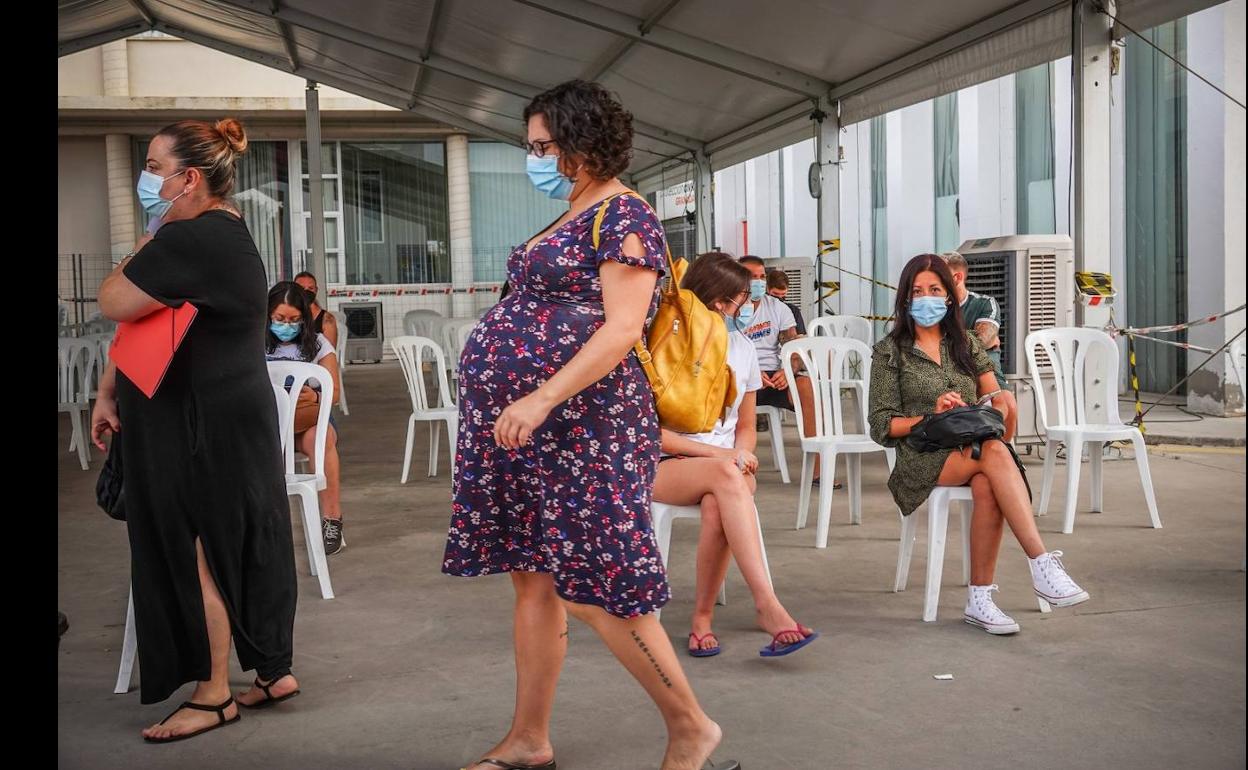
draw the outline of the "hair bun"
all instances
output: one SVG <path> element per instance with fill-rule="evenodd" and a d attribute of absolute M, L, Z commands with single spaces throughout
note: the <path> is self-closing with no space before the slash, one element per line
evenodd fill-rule
<path fill-rule="evenodd" d="M 243 126 L 237 119 L 231 117 L 220 120 L 215 123 L 214 128 L 224 139 L 235 155 L 239 155 L 245 152 L 248 142 Z"/>

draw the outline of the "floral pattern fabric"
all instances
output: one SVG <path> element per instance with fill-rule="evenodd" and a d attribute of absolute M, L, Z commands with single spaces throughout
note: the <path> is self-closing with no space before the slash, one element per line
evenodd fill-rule
<path fill-rule="evenodd" d="M 660 451 L 660 429 L 649 382 L 632 351 L 606 376 L 554 408 L 526 446 L 512 451 L 495 445 L 493 424 L 504 408 L 533 391 L 570 361 L 605 320 L 599 266 L 605 259 L 665 272 L 665 242 L 661 224 L 646 202 L 628 194 L 611 200 L 601 226 L 599 249 L 591 246 L 597 203 L 536 243 L 527 255 L 523 244 L 514 249 L 507 262 L 511 293 L 483 317 L 464 346 L 459 365 L 459 422 L 451 520 L 442 571 L 456 576 L 476 576 L 512 571 L 551 572 L 558 594 L 571 601 L 598 605 L 624 619 L 662 608 L 670 594 L 650 519 L 651 492 Z M 645 258 L 625 256 L 621 248 L 628 234 L 636 234 L 644 245 Z M 647 317 L 652 317 L 659 297 L 657 284 Z"/>

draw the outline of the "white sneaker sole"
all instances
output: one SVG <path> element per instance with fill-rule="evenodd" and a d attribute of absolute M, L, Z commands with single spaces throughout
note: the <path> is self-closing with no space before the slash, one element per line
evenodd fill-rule
<path fill-rule="evenodd" d="M 1082 591 L 1077 594 L 1059 598 L 1047 596 L 1039 591 L 1035 591 L 1035 595 L 1048 603 L 1053 607 L 1062 608 L 1080 604 L 1090 599 L 1090 594 L 1086 591 Z"/>
<path fill-rule="evenodd" d="M 964 622 L 980 628 L 994 635 L 1008 635 L 1020 632 L 1020 627 L 1016 622 L 1011 624 L 991 624 L 969 615 L 964 614 Z"/>

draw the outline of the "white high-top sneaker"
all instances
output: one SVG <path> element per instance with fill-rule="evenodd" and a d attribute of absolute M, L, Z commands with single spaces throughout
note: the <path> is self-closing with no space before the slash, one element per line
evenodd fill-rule
<path fill-rule="evenodd" d="M 1055 607 L 1066 607 L 1076 605 L 1089 599 L 1090 595 L 1071 579 L 1060 559 L 1063 552 L 1059 550 L 1045 553 L 1029 561 L 1035 594 Z"/>
<path fill-rule="evenodd" d="M 991 596 L 991 592 L 998 590 L 998 586 L 994 584 L 989 586 L 968 585 L 968 599 L 964 614 L 965 622 L 982 628 L 991 634 L 1000 635 L 1016 633 L 1021 629 L 1016 622 L 997 607 Z"/>

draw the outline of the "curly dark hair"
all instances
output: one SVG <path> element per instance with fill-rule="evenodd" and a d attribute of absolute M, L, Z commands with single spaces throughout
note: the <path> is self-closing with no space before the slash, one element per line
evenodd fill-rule
<path fill-rule="evenodd" d="M 633 116 L 623 106 L 615 95 L 600 84 L 577 79 L 560 84 L 536 96 L 524 110 L 523 118 L 526 123 L 536 113 L 544 116 L 551 138 L 565 154 L 583 158 L 585 170 L 595 179 L 604 180 L 617 176 L 627 168 L 632 158 Z"/>

